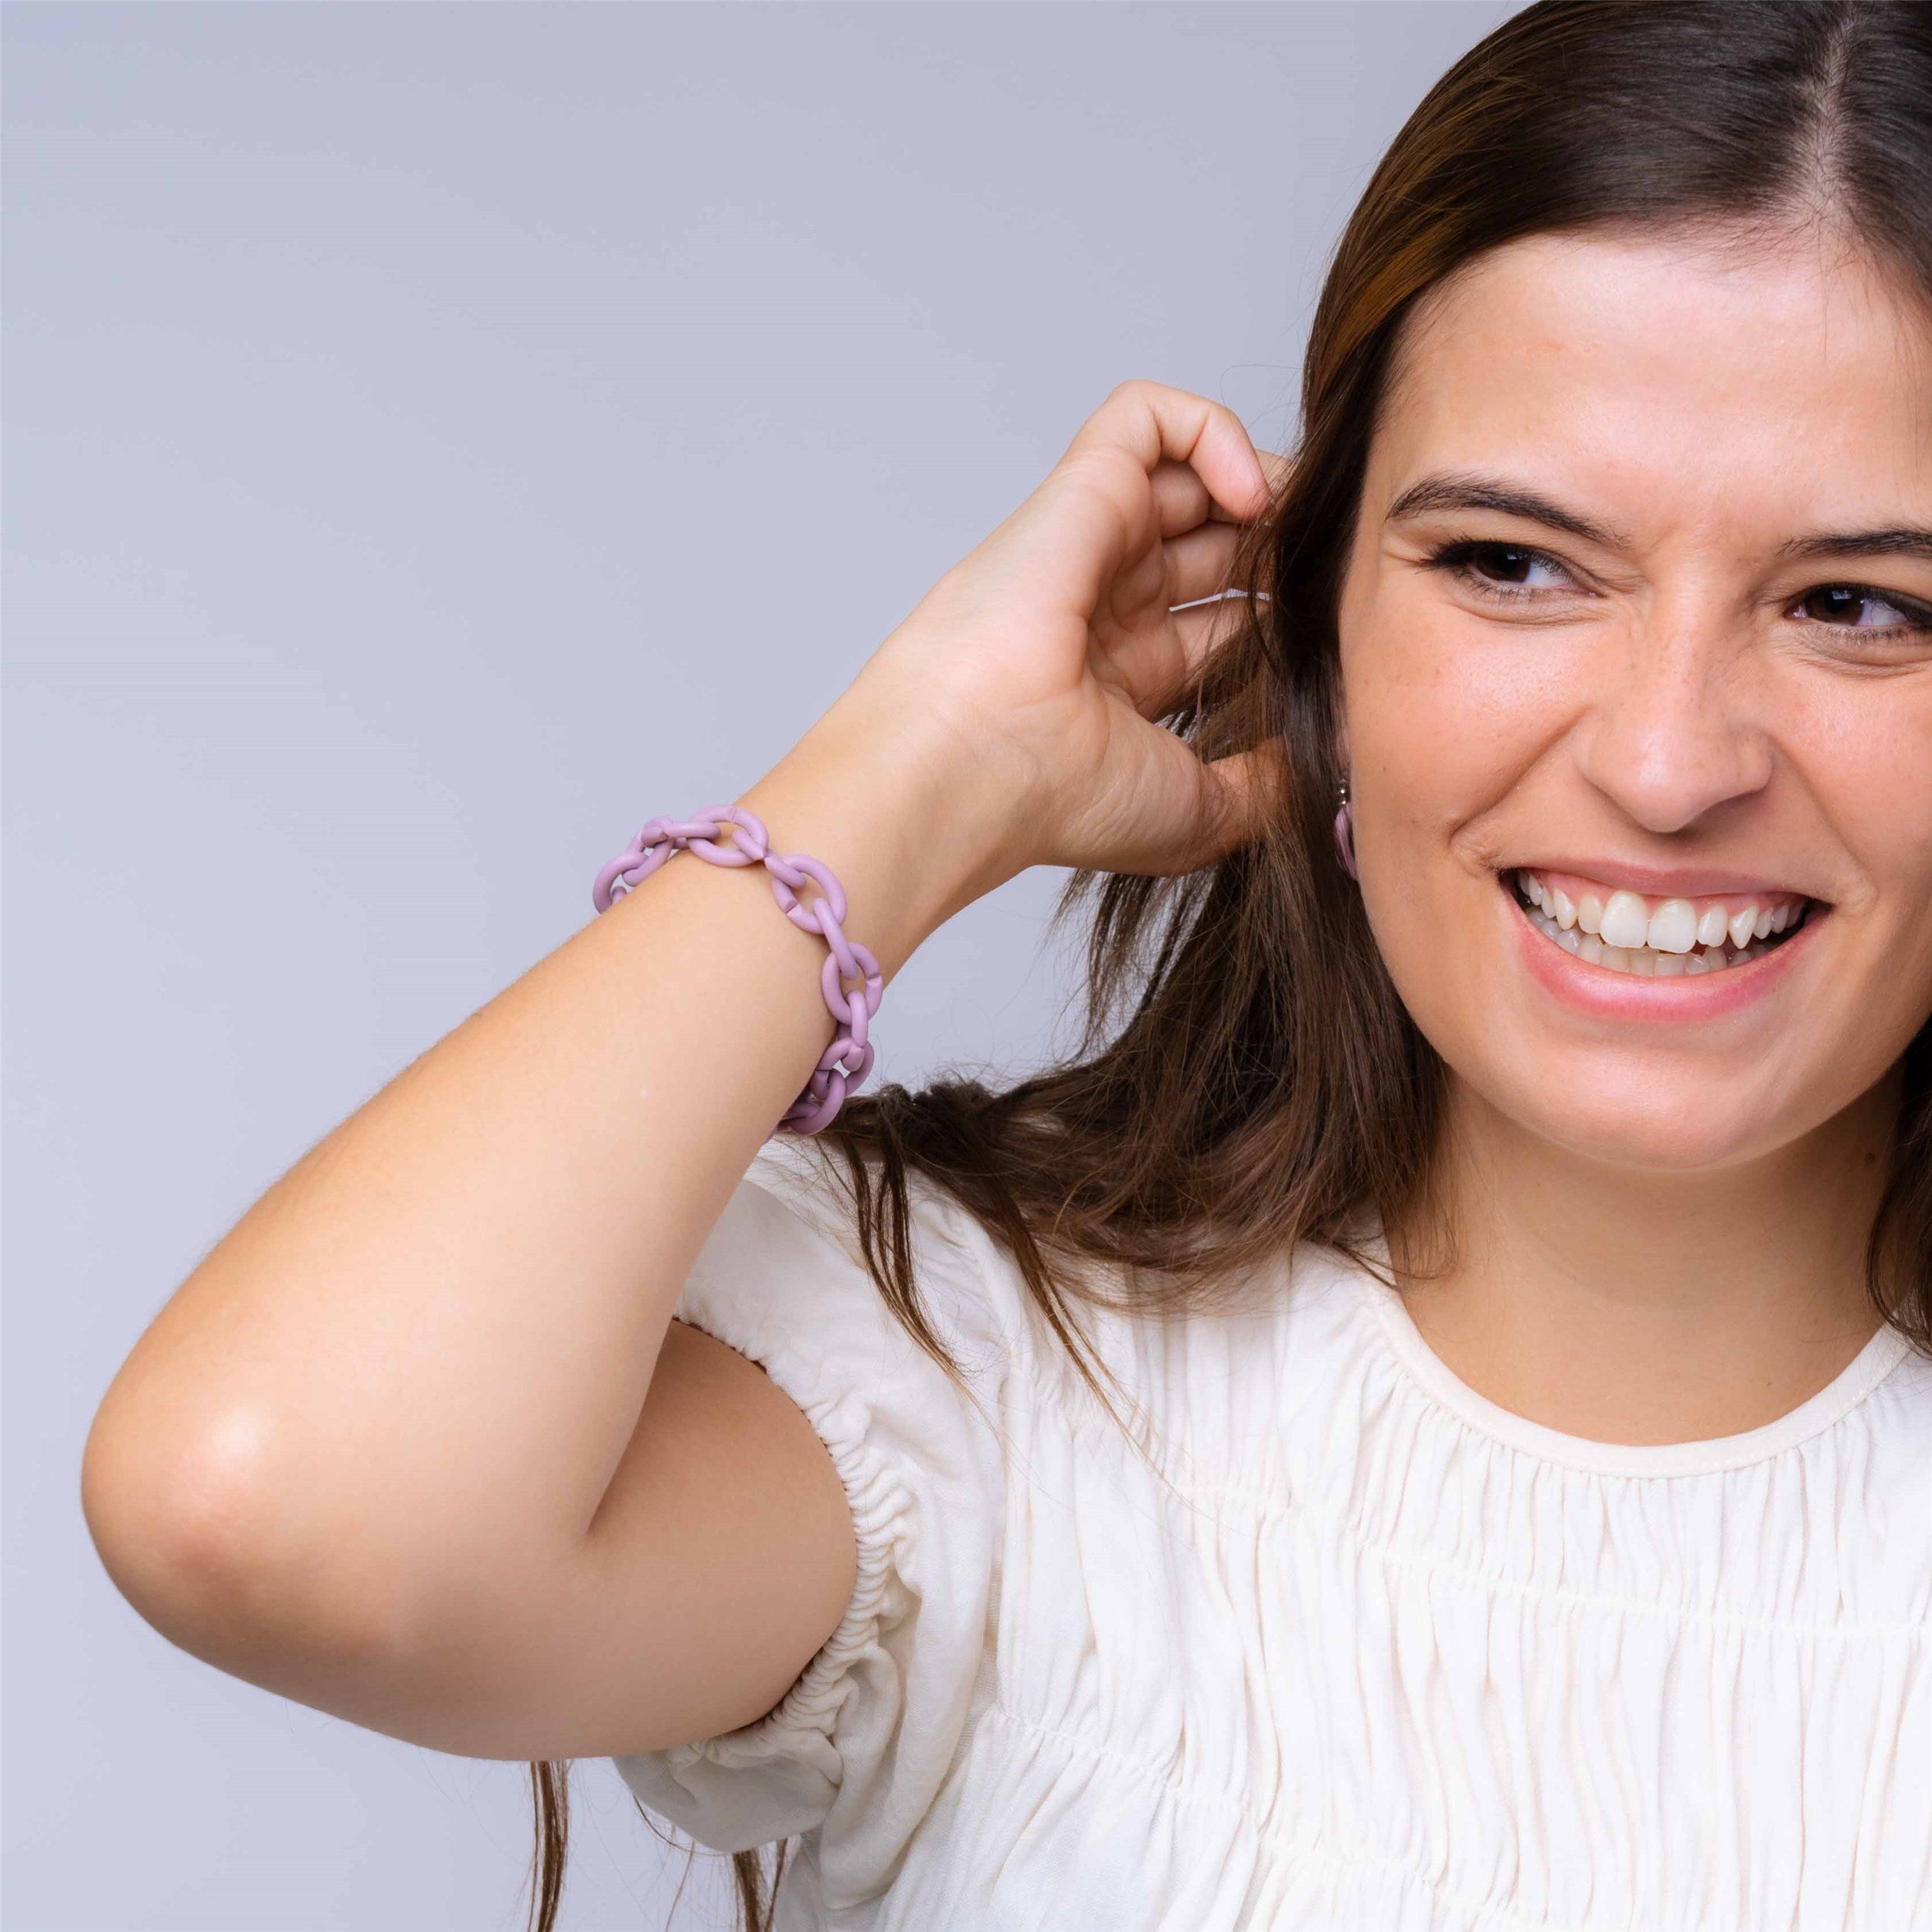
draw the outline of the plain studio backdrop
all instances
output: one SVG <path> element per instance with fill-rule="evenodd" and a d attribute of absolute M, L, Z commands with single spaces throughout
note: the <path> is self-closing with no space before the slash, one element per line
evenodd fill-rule
<path fill-rule="evenodd" d="M 1512 9 L 1502 5 L 9 5 L 5 9 L 6 577 L 5 1876 L 8 1932 L 516 1927 L 529 1839 L 525 1773 L 398 1743 L 258 1691 L 171 1648 L 118 1598 L 91 1551 L 77 1502 L 84 1430 L 111 1374 L 161 1302 L 260 1192 L 334 1123 L 589 917 L 592 875 L 651 815 L 730 801 L 785 751 L 934 580 L 1024 497 L 1116 382 L 1145 376 L 1225 399 L 1274 447 L 1290 435 L 1297 363 L 1327 250 L 1386 141 L 1444 66 Z M 1060 873 L 1022 878 L 943 930 L 888 992 L 879 1079 L 964 1063 L 1022 1070 L 1049 1052 L 1073 963 L 1040 944 Z M 666 1850 L 643 1825 L 607 1763 L 582 1767 L 568 1927 L 624 1929 L 715 1923 L 719 1861 Z"/>

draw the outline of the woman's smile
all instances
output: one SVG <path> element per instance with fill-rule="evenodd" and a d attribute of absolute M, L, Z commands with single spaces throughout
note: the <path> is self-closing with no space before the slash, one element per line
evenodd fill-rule
<path fill-rule="evenodd" d="M 1789 982 L 1796 961 L 1807 950 L 1798 941 L 1817 933 L 1830 913 L 1828 903 L 1796 891 L 1739 885 L 1723 892 L 1638 891 L 1607 865 L 1590 872 L 1524 866 L 1498 874 L 1522 957 L 1539 985 L 1566 1004 L 1590 1015 L 1614 1019 L 1702 1021 L 1753 1004 Z"/>

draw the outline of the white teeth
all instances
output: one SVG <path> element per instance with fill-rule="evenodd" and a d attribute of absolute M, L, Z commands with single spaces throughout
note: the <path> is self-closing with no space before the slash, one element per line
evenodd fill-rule
<path fill-rule="evenodd" d="M 1696 943 L 1699 921 L 1696 910 L 1688 900 L 1676 898 L 1665 900 L 1649 917 L 1646 944 L 1651 949 L 1671 954 L 1688 954 Z"/>
<path fill-rule="evenodd" d="M 1586 963 L 1644 977 L 1698 976 L 1758 957 L 1770 949 L 1765 941 L 1801 923 L 1805 903 L 1786 902 L 1772 908 L 1748 904 L 1728 913 L 1723 904 L 1709 904 L 1700 915 L 1692 901 L 1681 898 L 1663 900 L 1654 910 L 1641 895 L 1622 889 L 1612 893 L 1607 903 L 1588 893 L 1573 902 L 1566 893 L 1526 870 L 1514 874 L 1519 889 L 1533 908 L 1526 914 L 1542 934 Z"/>
<path fill-rule="evenodd" d="M 1647 945 L 1649 926 L 1648 909 L 1641 896 L 1624 889 L 1614 892 L 1604 910 L 1600 930 L 1606 945 L 1631 951 Z"/>

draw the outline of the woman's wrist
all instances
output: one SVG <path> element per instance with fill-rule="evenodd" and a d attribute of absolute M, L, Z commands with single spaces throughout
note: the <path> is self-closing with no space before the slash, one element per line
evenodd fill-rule
<path fill-rule="evenodd" d="M 941 706 L 890 707 L 856 686 L 832 706 L 773 769 L 737 800 L 765 822 L 775 852 L 804 852 L 829 865 L 848 892 L 847 933 L 869 946 L 889 980 L 928 935 L 954 913 L 1026 869 L 1021 787 L 958 723 L 935 716 Z"/>

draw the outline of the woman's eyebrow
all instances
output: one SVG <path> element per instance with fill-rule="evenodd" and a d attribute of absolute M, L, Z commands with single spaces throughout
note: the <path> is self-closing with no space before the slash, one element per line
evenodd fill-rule
<path fill-rule="evenodd" d="M 1425 476 L 1403 492 L 1388 510 L 1386 520 L 1393 521 L 1445 510 L 1486 510 L 1524 518 L 1610 549 L 1628 549 L 1630 540 L 1614 531 L 1565 508 L 1536 491 L 1497 478 L 1474 474 L 1444 472 Z"/>
<path fill-rule="evenodd" d="M 1400 495 L 1387 513 L 1388 522 L 1447 510 L 1485 510 L 1526 519 L 1609 549 L 1628 548 L 1629 539 L 1527 487 L 1474 473 L 1444 472 L 1425 476 Z M 1932 561 L 1932 529 L 1913 525 L 1819 533 L 1791 539 L 1778 548 L 1781 556 L 1802 560 L 1853 555 L 1901 556 Z"/>
<path fill-rule="evenodd" d="M 1824 533 L 1794 539 L 1781 546 L 1780 555 L 1797 558 L 1823 557 L 1854 554 L 1905 556 L 1932 562 L 1932 529 L 1917 526 L 1900 526 L 1893 528 Z"/>

